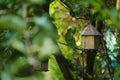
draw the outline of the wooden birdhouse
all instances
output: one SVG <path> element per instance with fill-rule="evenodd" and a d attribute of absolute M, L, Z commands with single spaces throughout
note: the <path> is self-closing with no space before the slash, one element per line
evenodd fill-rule
<path fill-rule="evenodd" d="M 93 27 L 90 23 L 83 31 L 81 34 L 82 38 L 82 49 L 98 49 L 99 45 L 99 44 L 100 40 L 99 42 L 101 34 L 97 31 L 95 27 Z"/>

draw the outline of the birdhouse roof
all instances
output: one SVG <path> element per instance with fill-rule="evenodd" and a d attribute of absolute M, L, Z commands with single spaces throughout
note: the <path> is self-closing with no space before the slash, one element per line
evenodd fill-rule
<path fill-rule="evenodd" d="M 91 35 L 100 36 L 101 34 L 97 31 L 95 27 L 94 27 L 90 24 L 82 31 L 81 35 L 83 36 L 84 35 L 88 36 L 86 35 Z"/>

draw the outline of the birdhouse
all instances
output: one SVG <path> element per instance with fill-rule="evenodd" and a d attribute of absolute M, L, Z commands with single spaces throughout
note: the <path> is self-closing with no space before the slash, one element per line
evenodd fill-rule
<path fill-rule="evenodd" d="M 98 49 L 99 45 L 99 44 L 100 40 L 99 42 L 101 34 L 97 31 L 95 27 L 93 27 L 90 23 L 83 31 L 81 34 L 82 38 L 82 49 Z"/>

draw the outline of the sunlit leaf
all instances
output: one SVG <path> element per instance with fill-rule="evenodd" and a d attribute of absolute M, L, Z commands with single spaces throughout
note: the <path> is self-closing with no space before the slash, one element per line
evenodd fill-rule
<path fill-rule="evenodd" d="M 23 53 L 25 53 L 25 45 L 22 41 L 15 39 L 12 44 L 12 47 L 17 50 Z"/>

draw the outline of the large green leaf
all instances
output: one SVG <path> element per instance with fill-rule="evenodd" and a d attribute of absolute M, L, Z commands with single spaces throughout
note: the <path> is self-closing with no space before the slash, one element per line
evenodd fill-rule
<path fill-rule="evenodd" d="M 25 22 L 19 17 L 14 15 L 7 15 L 0 17 L 0 30 L 4 31 L 2 30 L 8 30 L 16 32 L 20 34 L 23 34 L 25 32 L 26 26 Z"/>

